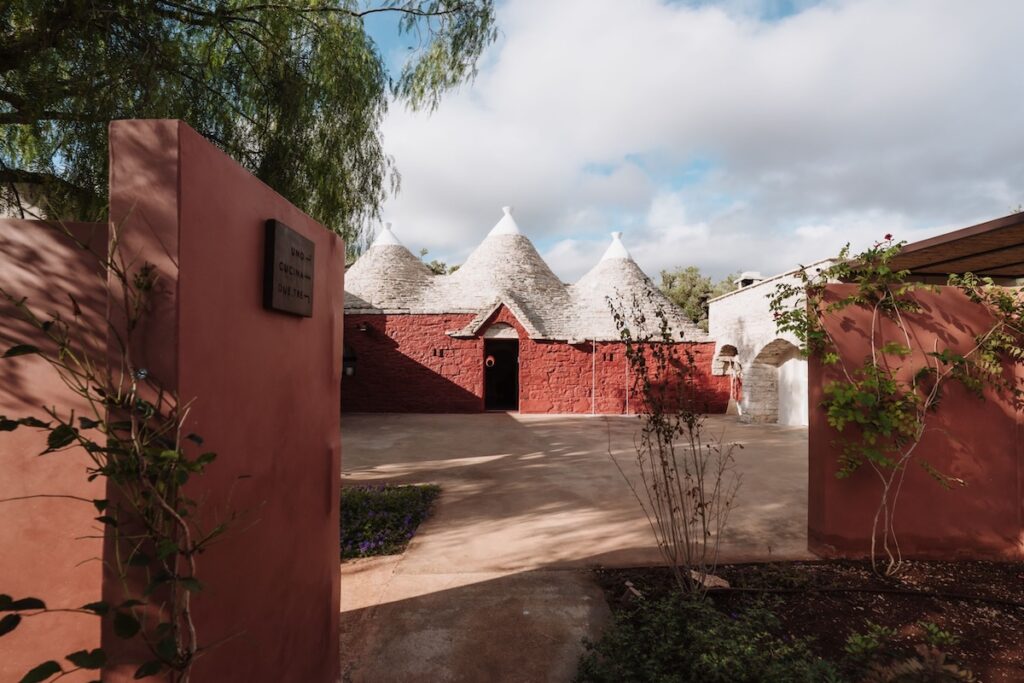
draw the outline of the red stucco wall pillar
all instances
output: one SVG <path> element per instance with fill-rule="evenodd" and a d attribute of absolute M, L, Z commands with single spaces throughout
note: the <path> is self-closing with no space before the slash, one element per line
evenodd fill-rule
<path fill-rule="evenodd" d="M 52 608 L 76 608 L 101 598 L 102 526 L 93 520 L 97 513 L 90 503 L 70 499 L 38 498 L 0 503 L 0 592 L 17 598 L 38 597 Z M 107 246 L 106 224 L 49 225 L 40 221 L 0 220 L 0 287 L 27 302 L 44 319 L 54 312 L 69 321 L 75 320 L 67 292 L 73 292 L 82 312 L 80 330 L 76 336 L 95 356 L 104 353 L 106 295 L 102 283 L 101 257 Z M 105 497 L 101 481 L 87 482 L 88 456 L 80 449 L 39 457 L 46 446 L 46 434 L 26 427 L 0 434 L 0 499 L 45 495 L 72 495 L 91 500 Z M 61 613 L 25 618 L 17 629 L 0 639 L 0 681 L 18 681 L 32 668 L 49 659 L 61 660 L 69 652 L 100 647 L 100 620 L 94 616 Z M 34 354 L 0 360 L 0 414 L 10 419 L 33 416 L 48 422 L 42 406 L 54 406 L 66 417 L 71 409 L 82 415 L 89 405 L 65 386 L 46 362 Z M 11 306 L 0 300 L 0 354 L 18 342 L 47 347 Z M 63 233 L 65 227 L 91 248 L 85 251 Z M 86 672 L 63 678 L 71 683 L 93 679 Z"/>
<path fill-rule="evenodd" d="M 196 662 L 194 681 L 335 681 L 338 676 L 338 505 L 340 470 L 339 426 L 344 246 L 341 240 L 271 190 L 185 125 L 177 121 L 117 121 L 110 126 L 110 218 L 120 235 L 120 246 L 139 263 L 155 263 L 161 284 L 139 351 L 150 372 L 192 405 L 187 429 L 204 437 L 203 449 L 219 453 L 215 464 L 189 484 L 189 496 L 203 502 L 209 522 L 234 512 L 239 514 L 224 539 L 199 558 L 198 575 L 207 587 L 193 599 L 199 641 L 219 644 Z M 277 219 L 315 243 L 312 317 L 297 317 L 262 308 L 264 228 L 267 219 Z M 116 638 L 104 633 L 104 645 L 123 660 L 108 680 L 128 680 L 140 663 L 139 654 L 121 650 Z M 120 597 L 115 586 L 106 585 L 105 595 Z"/>
<path fill-rule="evenodd" d="M 1024 509 L 1022 505 L 1022 472 L 1021 414 L 1010 398 L 988 390 L 982 400 L 958 385 L 949 382 L 937 411 L 928 419 L 928 429 L 909 465 L 897 508 L 895 527 L 904 557 L 1024 559 Z M 813 357 L 809 365 L 809 542 L 811 551 L 827 557 L 862 557 L 868 555 L 872 520 L 882 491 L 876 475 L 865 466 L 848 479 L 837 479 L 838 459 L 837 436 L 821 406 L 825 386 L 839 375 L 834 367 L 824 367 Z M 953 288 L 940 287 L 938 292 L 917 292 L 922 311 L 905 317 L 918 349 L 947 348 L 963 353 L 973 346 L 976 335 L 990 328 L 991 318 L 987 311 Z M 868 310 L 848 308 L 827 319 L 827 326 L 838 345 L 838 351 L 850 366 L 859 366 L 870 351 L 868 342 L 871 314 Z M 941 471 L 966 481 L 966 486 L 944 490 L 918 463 L 923 459 Z M 853 285 L 831 285 L 828 294 L 834 298 L 842 297 Z M 881 328 L 885 339 L 896 340 L 898 331 L 888 323 Z M 921 367 L 922 356 L 915 356 L 904 367 Z"/>

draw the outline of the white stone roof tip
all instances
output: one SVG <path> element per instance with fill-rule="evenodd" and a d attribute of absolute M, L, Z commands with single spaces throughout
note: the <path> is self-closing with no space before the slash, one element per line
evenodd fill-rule
<path fill-rule="evenodd" d="M 386 221 L 382 226 L 374 241 L 371 245 L 371 247 L 392 245 L 395 246 L 403 246 L 402 244 L 394 234 L 391 229 L 392 223 Z"/>
<path fill-rule="evenodd" d="M 488 236 L 497 235 L 518 235 L 522 234 L 517 224 L 512 216 L 513 207 L 505 205 L 502 209 L 504 215 L 488 234 Z"/>
<path fill-rule="evenodd" d="M 632 260 L 631 255 L 624 245 L 621 239 L 623 232 L 611 232 L 612 242 L 607 249 L 600 260 L 603 261 L 615 259 L 621 259 Z"/>

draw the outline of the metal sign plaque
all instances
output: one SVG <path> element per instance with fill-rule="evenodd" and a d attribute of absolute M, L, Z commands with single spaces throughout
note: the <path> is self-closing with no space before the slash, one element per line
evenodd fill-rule
<path fill-rule="evenodd" d="M 305 317 L 312 317 L 315 243 L 277 220 L 267 220 L 266 225 L 263 301 L 264 308 Z"/>

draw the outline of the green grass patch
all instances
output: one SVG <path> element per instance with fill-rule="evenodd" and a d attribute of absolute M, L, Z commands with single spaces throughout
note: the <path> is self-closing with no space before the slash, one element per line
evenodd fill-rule
<path fill-rule="evenodd" d="M 341 488 L 341 513 L 340 534 L 342 559 L 402 553 L 420 525 L 428 515 L 432 504 L 440 492 L 440 487 L 433 485 L 369 485 L 365 486 L 347 486 Z"/>

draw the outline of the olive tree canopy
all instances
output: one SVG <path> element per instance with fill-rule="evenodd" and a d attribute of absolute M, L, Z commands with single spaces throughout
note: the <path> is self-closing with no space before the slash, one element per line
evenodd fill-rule
<path fill-rule="evenodd" d="M 392 96 L 415 109 L 433 109 L 444 92 L 474 76 L 479 55 L 496 37 L 493 0 L 381 0 L 374 6 L 360 0 L 6 0 L 0 10 L 0 212 L 37 211 L 50 218 L 95 218 L 104 210 L 107 172 L 107 125 L 110 120 L 128 118 L 181 118 L 280 193 L 335 231 L 355 241 L 367 219 L 375 218 L 386 195 L 397 188 L 398 176 L 382 147 L 380 125 Z M 365 16 L 393 12 L 398 29 L 417 43 L 399 76 L 390 77 L 381 52 L 364 27 Z"/>

